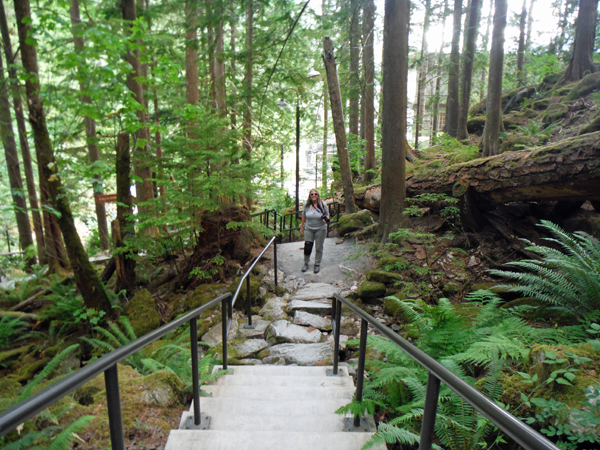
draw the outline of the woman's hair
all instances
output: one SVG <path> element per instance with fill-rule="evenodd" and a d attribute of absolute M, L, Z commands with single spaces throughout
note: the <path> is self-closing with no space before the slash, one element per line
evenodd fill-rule
<path fill-rule="evenodd" d="M 308 191 L 308 200 L 306 200 L 306 208 L 308 208 L 311 204 L 312 206 L 312 198 L 310 195 L 311 192 L 316 192 L 317 194 L 317 200 L 316 205 L 320 210 L 321 208 L 321 203 L 323 203 L 321 200 L 321 196 L 317 190 L 315 189 L 310 189 L 312 190 Z"/>

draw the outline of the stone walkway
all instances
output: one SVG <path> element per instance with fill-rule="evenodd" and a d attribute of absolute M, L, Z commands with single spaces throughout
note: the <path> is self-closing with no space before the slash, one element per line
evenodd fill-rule
<path fill-rule="evenodd" d="M 321 273 L 315 274 L 311 271 L 302 274 L 301 269 L 303 260 L 303 241 L 277 245 L 280 285 L 288 291 L 281 297 L 269 298 L 257 315 L 253 316 L 254 329 L 244 329 L 245 318 L 240 314 L 230 330 L 230 337 L 237 340 L 229 348 L 228 355 L 243 364 L 267 364 L 286 365 L 295 364 L 303 366 L 330 365 L 333 360 L 333 337 L 331 333 L 331 298 L 334 293 L 347 293 L 358 288 L 358 282 L 368 261 L 367 255 L 360 255 L 361 249 L 350 242 L 336 243 L 340 241 L 336 238 L 328 238 L 325 242 Z M 345 350 L 345 341 L 358 335 L 360 322 L 354 315 L 342 315 L 340 349 Z M 221 324 L 219 323 L 202 337 L 202 341 L 215 345 L 221 342 Z M 272 269 L 265 277 L 266 282 L 273 281 Z M 346 256 L 354 255 L 351 259 Z"/>

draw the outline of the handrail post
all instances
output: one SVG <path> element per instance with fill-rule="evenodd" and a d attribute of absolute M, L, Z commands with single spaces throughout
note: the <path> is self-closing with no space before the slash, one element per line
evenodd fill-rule
<path fill-rule="evenodd" d="M 419 450 L 431 450 L 433 437 L 440 386 L 440 380 L 431 372 L 429 372 L 428 379 L 423 417 L 421 431 Z"/>
<path fill-rule="evenodd" d="M 250 328 L 252 327 L 252 320 L 251 299 L 251 288 L 250 277 L 251 279 L 250 273 L 246 279 L 247 294 L 246 292 L 247 302 L 247 327 Z"/>
<path fill-rule="evenodd" d="M 367 344 L 368 322 L 366 319 L 362 318 L 361 323 L 360 339 L 359 356 L 357 372 L 356 390 L 355 401 L 358 402 L 362 401 L 364 374 Z M 360 416 L 356 415 L 354 418 L 354 426 L 359 428 L 360 424 Z"/>
<path fill-rule="evenodd" d="M 228 318 L 227 309 L 229 302 L 227 298 L 222 300 L 222 339 L 223 369 L 227 371 L 227 332 Z"/>
<path fill-rule="evenodd" d="M 194 410 L 194 425 L 198 426 L 201 422 L 199 390 L 199 380 L 198 357 L 198 347 L 197 324 L 197 319 L 195 316 L 190 322 L 191 355 L 192 363 L 193 400 Z"/>
<path fill-rule="evenodd" d="M 336 310 L 335 319 L 334 346 L 333 374 L 336 375 L 338 374 L 339 347 L 340 334 L 341 318 L 341 301 L 335 299 L 336 306 L 335 307 Z"/>
<path fill-rule="evenodd" d="M 109 420 L 109 424 L 111 443 L 111 448 L 114 450 L 125 450 L 121 412 L 120 396 L 119 389 L 117 364 L 114 364 L 104 372 L 107 401 L 107 405 Z"/>
<path fill-rule="evenodd" d="M 277 255 L 277 240 L 276 238 L 273 242 L 274 250 L 274 277 L 275 287 L 279 286 L 278 285 L 278 275 L 277 270 L 278 272 Z"/>

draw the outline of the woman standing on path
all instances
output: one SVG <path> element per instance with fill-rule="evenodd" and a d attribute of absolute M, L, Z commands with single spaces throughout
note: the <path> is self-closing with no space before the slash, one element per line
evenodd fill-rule
<path fill-rule="evenodd" d="M 316 242 L 316 247 L 314 269 L 315 274 L 319 273 L 323 252 L 323 247 L 327 229 L 327 224 L 330 220 L 329 211 L 327 205 L 320 199 L 320 195 L 316 189 L 312 189 L 307 200 L 304 205 L 301 221 L 300 232 L 305 234 L 304 258 L 304 264 L 302 268 L 302 272 L 307 272 L 309 265 L 310 257 L 314 243 Z"/>

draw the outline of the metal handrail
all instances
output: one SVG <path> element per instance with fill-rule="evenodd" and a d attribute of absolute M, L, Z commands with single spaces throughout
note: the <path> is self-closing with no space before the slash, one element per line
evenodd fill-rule
<path fill-rule="evenodd" d="M 236 302 L 244 280 L 246 280 L 247 291 L 246 294 L 247 320 L 246 328 L 254 328 L 252 322 L 251 299 L 251 293 L 250 276 L 253 268 L 271 245 L 273 245 L 274 253 L 274 278 L 275 286 L 278 286 L 277 269 L 277 235 L 271 238 L 271 239 L 261 252 L 255 259 L 240 280 L 237 288 L 231 300 L 231 306 L 229 310 L 231 312 Z M 224 346 L 223 368 L 227 370 L 227 355 L 226 346 Z M 224 328 L 224 333 L 228 334 L 233 315 L 230 315 L 226 325 L 226 331 Z"/>
<path fill-rule="evenodd" d="M 266 227 L 273 230 L 273 231 L 277 232 L 277 224 L 278 216 L 281 217 L 281 216 L 276 209 L 270 209 L 272 210 L 267 210 L 257 213 L 251 215 L 251 218 L 258 217 L 260 218 L 260 223 Z M 273 213 L 273 226 L 269 225 L 270 214 Z"/>
<path fill-rule="evenodd" d="M 429 371 L 421 433 L 421 440 L 419 450 L 431 450 L 440 384 L 441 380 L 451 389 L 520 445 L 528 450 L 559 450 L 558 446 L 505 410 L 422 351 L 395 333 L 373 317 L 338 294 L 334 294 L 332 301 L 332 321 L 334 337 L 334 359 L 333 374 L 337 375 L 341 308 L 342 304 L 348 307 L 361 317 L 361 330 L 357 384 L 356 401 L 362 401 L 362 387 L 363 383 L 368 324 L 370 324 L 393 343 L 399 347 L 420 365 Z M 355 426 L 359 426 L 360 416 L 355 416 L 354 421 Z"/>

